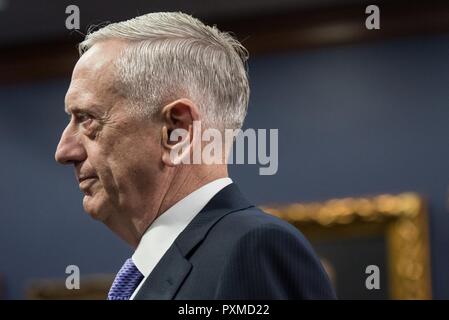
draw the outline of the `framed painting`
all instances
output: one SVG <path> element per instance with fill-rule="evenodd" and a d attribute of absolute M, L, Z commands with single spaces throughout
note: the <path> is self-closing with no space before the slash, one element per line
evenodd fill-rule
<path fill-rule="evenodd" d="M 431 299 L 430 255 L 428 233 L 428 217 L 424 199 L 416 193 L 403 193 L 396 195 L 382 195 L 371 197 L 335 199 L 313 203 L 296 203 L 285 205 L 265 206 L 264 210 L 293 224 L 307 237 L 318 254 L 336 289 L 338 297 L 342 299 Z M 378 271 L 378 287 L 369 286 L 370 278 L 374 271 Z"/>

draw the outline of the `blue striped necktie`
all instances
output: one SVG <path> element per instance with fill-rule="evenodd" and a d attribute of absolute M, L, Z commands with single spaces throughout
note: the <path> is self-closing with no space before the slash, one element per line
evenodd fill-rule
<path fill-rule="evenodd" d="M 144 277 L 137 268 L 131 258 L 128 258 L 116 276 L 114 281 L 108 294 L 108 300 L 129 300 L 133 293 L 136 288 Z"/>

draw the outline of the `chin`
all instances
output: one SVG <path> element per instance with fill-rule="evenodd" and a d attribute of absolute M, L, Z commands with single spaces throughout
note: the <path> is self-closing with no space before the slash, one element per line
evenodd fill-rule
<path fill-rule="evenodd" d="M 105 221 L 107 218 L 108 212 L 109 211 L 105 210 L 105 206 L 104 201 L 101 201 L 101 199 L 97 199 L 97 197 L 90 195 L 85 195 L 83 199 L 83 207 L 84 209 L 93 219 L 101 221 Z"/>

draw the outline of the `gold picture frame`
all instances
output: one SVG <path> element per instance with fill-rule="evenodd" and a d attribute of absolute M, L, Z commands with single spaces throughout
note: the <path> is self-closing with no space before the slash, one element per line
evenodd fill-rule
<path fill-rule="evenodd" d="M 263 210 L 289 222 L 298 228 L 310 240 L 321 238 L 333 239 L 371 235 L 385 235 L 387 247 L 388 289 L 390 299 L 432 299 L 431 286 L 430 257 L 428 226 L 428 217 L 425 200 L 417 193 L 403 193 L 396 195 L 385 194 L 373 197 L 369 197 L 334 199 L 322 202 L 308 203 L 297 203 L 286 205 L 264 206 Z"/>

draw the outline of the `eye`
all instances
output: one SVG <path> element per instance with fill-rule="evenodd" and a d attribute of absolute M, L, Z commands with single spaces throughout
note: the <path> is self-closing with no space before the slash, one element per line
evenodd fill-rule
<path fill-rule="evenodd" d="M 90 125 L 91 125 L 93 120 L 91 116 L 88 114 L 84 113 L 80 113 L 76 115 L 76 120 L 83 128 L 88 129 Z"/>

